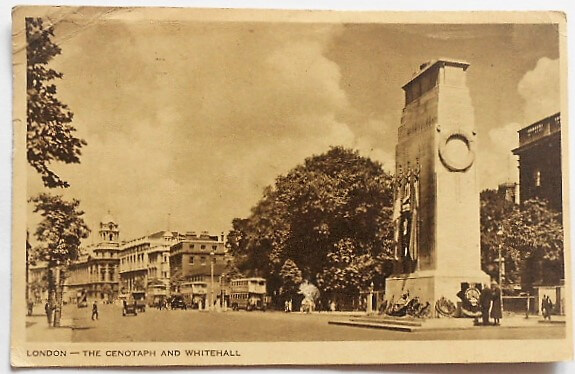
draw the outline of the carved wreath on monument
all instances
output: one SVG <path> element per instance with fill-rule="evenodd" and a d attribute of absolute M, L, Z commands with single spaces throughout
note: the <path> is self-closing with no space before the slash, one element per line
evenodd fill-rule
<path fill-rule="evenodd" d="M 443 132 L 439 126 L 438 126 L 436 130 L 442 134 L 439 141 L 439 156 L 444 166 L 449 170 L 453 172 L 463 172 L 471 167 L 475 159 L 475 133 L 460 129 Z"/>

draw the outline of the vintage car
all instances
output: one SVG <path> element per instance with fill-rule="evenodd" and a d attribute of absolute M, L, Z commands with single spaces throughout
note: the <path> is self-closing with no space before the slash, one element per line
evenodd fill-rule
<path fill-rule="evenodd" d="M 171 301 L 170 304 L 171 309 L 181 309 L 186 310 L 187 308 L 187 306 L 185 300 L 182 296 L 178 295 L 176 296 L 174 296 Z"/>
<path fill-rule="evenodd" d="M 123 304 L 122 315 L 126 316 L 130 314 L 136 316 L 137 316 L 137 305 L 134 299 L 129 301 L 123 300 Z"/>

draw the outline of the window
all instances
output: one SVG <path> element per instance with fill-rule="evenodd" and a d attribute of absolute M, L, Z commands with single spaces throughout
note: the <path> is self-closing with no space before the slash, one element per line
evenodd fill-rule
<path fill-rule="evenodd" d="M 213 245 L 212 248 L 214 251 L 217 250 L 217 245 Z"/>
<path fill-rule="evenodd" d="M 202 265 L 205 265 L 206 263 L 206 257 L 204 256 L 202 256 L 200 260 Z"/>
<path fill-rule="evenodd" d="M 194 262 L 194 257 L 193 256 L 189 256 L 189 264 L 193 264 Z"/>
<path fill-rule="evenodd" d="M 192 249 L 194 249 L 195 245 L 194 244 L 190 244 L 189 248 Z"/>
<path fill-rule="evenodd" d="M 534 178 L 535 180 L 535 186 L 537 187 L 541 187 L 541 171 L 537 169 L 535 172 Z"/>
<path fill-rule="evenodd" d="M 207 247 L 205 245 L 201 245 L 201 249 L 205 249 Z"/>

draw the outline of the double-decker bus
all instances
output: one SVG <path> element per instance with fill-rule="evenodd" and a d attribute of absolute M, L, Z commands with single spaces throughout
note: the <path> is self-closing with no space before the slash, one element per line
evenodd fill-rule
<path fill-rule="evenodd" d="M 185 301 L 187 307 L 195 309 L 206 308 L 207 294 L 208 284 L 205 282 L 197 282 L 185 282 L 180 284 L 179 289 L 180 293 L 183 297 Z"/>
<path fill-rule="evenodd" d="M 159 307 L 167 298 L 168 293 L 167 292 L 167 286 L 164 284 L 155 284 L 151 285 L 148 285 L 147 290 L 146 296 L 147 304 L 151 307 Z"/>
<path fill-rule="evenodd" d="M 232 279 L 229 285 L 229 303 L 233 310 L 244 309 L 248 311 L 257 310 L 265 311 L 266 307 L 266 280 L 263 278 L 254 277 L 250 278 Z"/>

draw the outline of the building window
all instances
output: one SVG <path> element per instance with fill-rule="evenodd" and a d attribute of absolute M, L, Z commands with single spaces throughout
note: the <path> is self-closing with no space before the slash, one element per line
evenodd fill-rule
<path fill-rule="evenodd" d="M 201 249 L 205 249 L 207 247 L 205 245 L 201 245 Z"/>
<path fill-rule="evenodd" d="M 189 245 L 190 249 L 194 249 L 195 245 L 194 244 L 190 244 L 190 247 Z"/>
<path fill-rule="evenodd" d="M 213 245 L 212 248 L 214 251 L 217 250 L 217 245 Z"/>
<path fill-rule="evenodd" d="M 537 169 L 535 172 L 534 176 L 535 182 L 535 186 L 537 187 L 541 187 L 541 171 Z"/>
<path fill-rule="evenodd" d="M 204 265 L 206 264 L 206 257 L 204 256 L 202 256 L 200 260 L 201 260 L 201 264 Z"/>
<path fill-rule="evenodd" d="M 189 258 L 189 264 L 193 264 L 194 262 L 194 258 L 195 257 L 191 256 Z"/>

